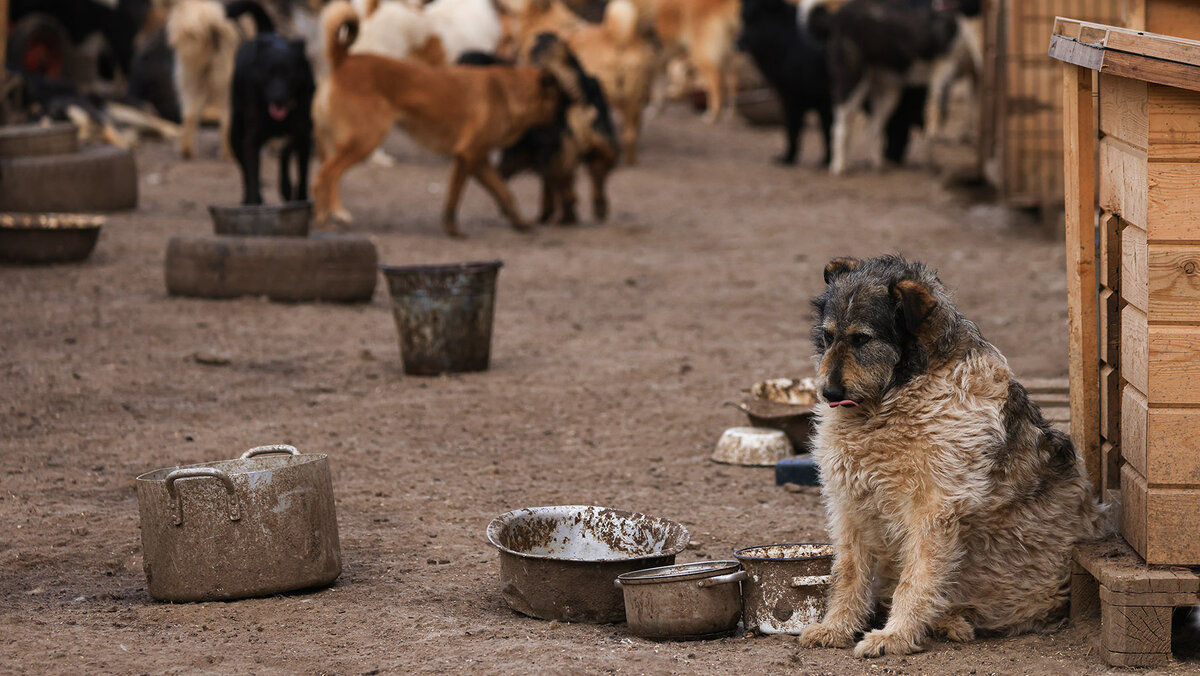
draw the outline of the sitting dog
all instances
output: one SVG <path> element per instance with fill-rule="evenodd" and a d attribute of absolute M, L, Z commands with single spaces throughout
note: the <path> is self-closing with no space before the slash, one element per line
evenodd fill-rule
<path fill-rule="evenodd" d="M 322 26 L 330 69 L 326 113 L 330 143 L 313 186 L 317 219 L 325 225 L 331 216 L 346 220 L 337 189 L 343 173 L 378 147 L 394 123 L 400 123 L 413 139 L 433 152 L 449 155 L 453 159 L 442 222 L 447 235 L 461 237 L 455 217 L 466 179 L 474 176 L 493 197 L 516 230 L 529 229 L 518 213 L 511 191 L 487 159 L 490 151 L 512 145 L 530 128 L 551 122 L 562 104 L 563 92 L 555 77 L 543 68 L 510 66 L 434 66 L 418 61 L 399 60 L 373 54 L 349 54 L 360 21 L 352 6 L 344 0 L 336 0 L 322 11 Z"/>
<path fill-rule="evenodd" d="M 581 164 L 587 167 L 592 182 L 593 213 L 597 221 L 603 221 L 607 215 L 606 179 L 617 163 L 619 152 L 611 117 L 600 82 L 586 73 L 567 45 L 553 33 L 541 33 L 523 61 L 545 68 L 557 77 L 568 98 L 553 122 L 530 129 L 517 143 L 504 149 L 497 169 L 505 180 L 523 171 L 533 171 L 542 178 L 542 209 L 538 221 L 547 223 L 558 213 L 558 223 L 564 225 L 577 223 L 575 183 L 575 171 Z M 459 62 L 484 66 L 506 63 L 495 56 L 469 51 L 460 58 Z"/>
<path fill-rule="evenodd" d="M 308 188 L 308 166 L 312 149 L 313 123 L 311 114 L 315 85 L 312 71 L 305 54 L 305 42 L 301 39 L 289 41 L 267 32 L 243 44 L 238 49 L 232 83 L 232 119 L 230 129 L 230 142 L 243 177 L 243 204 L 254 205 L 263 203 L 260 187 L 260 159 L 262 147 L 270 139 L 282 137 L 287 139 L 279 155 L 279 190 L 283 201 L 306 200 Z M 290 175 L 290 164 L 294 154 L 297 166 L 297 183 L 294 190 Z"/>
<path fill-rule="evenodd" d="M 1006 360 L 951 303 L 950 294 L 932 269 L 893 255 L 865 260 L 833 259 L 825 269 L 826 290 L 813 301 L 817 320 L 812 332 L 818 361 L 817 386 L 828 407 L 820 407 L 813 452 L 820 469 L 830 529 L 836 550 L 828 609 L 822 622 L 807 627 L 798 639 L 803 646 L 848 646 L 871 619 L 874 589 L 891 608 L 883 628 L 867 632 L 854 649 L 858 657 L 918 652 L 931 632 L 959 641 L 972 640 L 976 631 L 1011 634 L 1036 629 L 1061 618 L 1067 604 L 1071 549 L 1077 541 L 1104 536 L 1107 509 L 1091 497 L 1092 489 L 1071 441 L 1047 422 L 1010 371 Z"/>
<path fill-rule="evenodd" d="M 822 165 L 827 167 L 830 161 L 831 131 L 833 112 L 826 48 L 797 26 L 797 10 L 795 5 L 784 0 L 744 0 L 742 6 L 743 32 L 738 42 L 739 48 L 749 53 L 756 66 L 779 96 L 785 115 L 785 151 L 777 160 L 783 164 L 795 164 L 799 150 L 799 138 L 807 111 L 814 110 L 818 113 L 825 142 Z"/>

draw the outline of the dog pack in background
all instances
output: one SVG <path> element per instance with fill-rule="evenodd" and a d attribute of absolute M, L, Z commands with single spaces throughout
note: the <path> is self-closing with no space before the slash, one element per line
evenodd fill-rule
<path fill-rule="evenodd" d="M 970 641 L 977 632 L 1011 634 L 1038 629 L 1061 620 L 1067 607 L 1070 554 L 1075 542 L 1107 534 L 1107 509 L 1092 498 L 1092 488 L 1070 439 L 1048 423 L 1009 369 L 1006 359 L 952 303 L 950 293 L 932 269 L 897 255 L 866 259 L 834 258 L 825 269 L 826 290 L 812 302 L 817 315 L 812 335 L 818 361 L 817 384 L 825 405 L 819 405 L 813 452 L 820 468 L 830 532 L 837 552 L 828 611 L 823 621 L 806 629 L 799 639 L 803 646 L 849 646 L 859 631 L 867 631 L 854 650 L 858 657 L 916 652 L 935 633 L 956 641 Z M 877 601 L 891 608 L 881 629 L 870 630 Z"/>

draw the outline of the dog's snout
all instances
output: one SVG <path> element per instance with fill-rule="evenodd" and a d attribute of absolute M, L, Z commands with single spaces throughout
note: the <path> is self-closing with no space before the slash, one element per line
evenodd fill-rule
<path fill-rule="evenodd" d="M 845 400 L 846 398 L 844 389 L 833 384 L 829 384 L 822 389 L 822 395 L 827 402 L 839 402 Z"/>

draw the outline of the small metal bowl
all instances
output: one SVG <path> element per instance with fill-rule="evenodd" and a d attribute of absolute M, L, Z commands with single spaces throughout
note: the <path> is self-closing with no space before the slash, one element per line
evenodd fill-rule
<path fill-rule="evenodd" d="M 747 577 L 736 560 L 703 561 L 634 571 L 617 576 L 617 584 L 623 589 L 627 622 L 631 633 L 647 638 L 698 639 L 727 635 L 735 630 L 742 613 L 742 595 L 739 583 Z"/>
<path fill-rule="evenodd" d="M 72 214 L 0 214 L 0 261 L 25 264 L 49 264 L 80 261 L 86 259 L 95 248 L 104 218 L 100 216 Z"/>
<path fill-rule="evenodd" d="M 230 206 L 210 205 L 208 208 L 213 221 L 215 235 L 307 237 L 309 233 L 313 204 L 309 200 L 276 205 L 246 205 Z"/>

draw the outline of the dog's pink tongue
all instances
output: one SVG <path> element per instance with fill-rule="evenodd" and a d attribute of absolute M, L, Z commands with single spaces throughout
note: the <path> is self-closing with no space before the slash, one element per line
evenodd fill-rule
<path fill-rule="evenodd" d="M 842 400 L 835 402 L 829 402 L 829 407 L 834 408 L 841 406 L 857 406 L 856 402 L 852 400 Z"/>
<path fill-rule="evenodd" d="M 268 111 L 270 116 L 277 121 L 283 120 L 288 115 L 288 107 L 282 106 L 273 103 L 268 105 Z"/>

